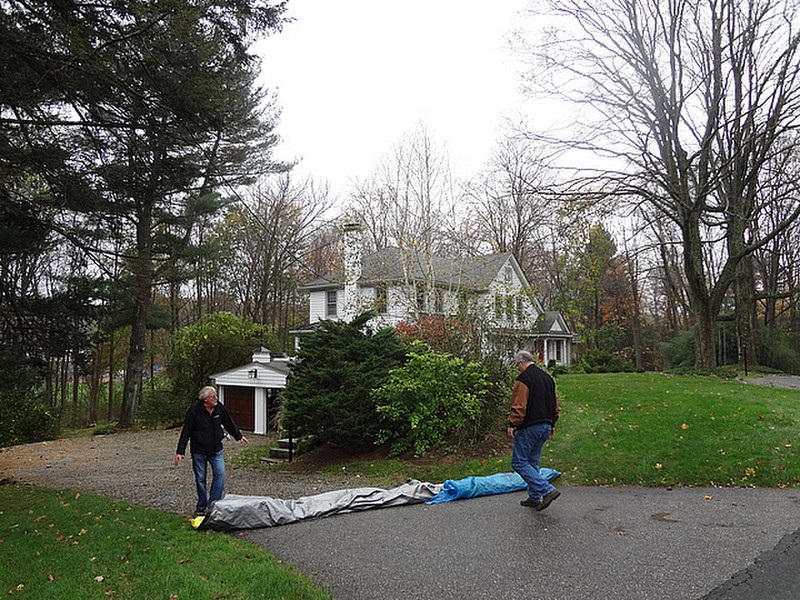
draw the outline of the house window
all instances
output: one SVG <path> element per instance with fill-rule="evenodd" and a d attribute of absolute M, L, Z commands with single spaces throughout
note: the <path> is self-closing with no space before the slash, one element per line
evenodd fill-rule
<path fill-rule="evenodd" d="M 465 291 L 461 291 L 458 295 L 458 307 L 459 315 L 464 316 L 467 314 L 469 308 L 470 298 L 470 294 Z"/>
<path fill-rule="evenodd" d="M 497 318 L 501 318 L 503 314 L 504 308 L 504 303 L 503 298 L 500 294 L 495 297 L 495 314 Z"/>
<path fill-rule="evenodd" d="M 331 290 L 326 292 L 326 317 L 333 317 L 337 315 L 337 290 Z"/>
<path fill-rule="evenodd" d="M 504 277 L 505 283 L 507 287 L 510 287 L 512 283 L 512 267 L 509 265 L 507 265 L 504 270 Z"/>
<path fill-rule="evenodd" d="M 423 285 L 418 283 L 415 287 L 416 295 L 416 306 L 418 311 L 423 312 L 426 310 L 425 293 L 425 289 Z"/>
<path fill-rule="evenodd" d="M 563 340 L 555 340 L 555 358 L 557 363 L 562 363 L 563 357 L 562 352 Z"/>
<path fill-rule="evenodd" d="M 375 307 L 376 311 L 380 314 L 384 314 L 388 311 L 387 304 L 387 292 L 386 287 L 382 286 L 376 288 L 376 294 Z"/>
<path fill-rule="evenodd" d="M 435 304 L 434 309 L 436 313 L 443 314 L 444 312 L 444 305 L 443 290 L 437 289 L 434 293 L 434 302 Z"/>
<path fill-rule="evenodd" d="M 518 322 L 522 323 L 524 319 L 525 315 L 524 310 L 524 303 L 522 297 L 516 297 L 516 318 Z"/>

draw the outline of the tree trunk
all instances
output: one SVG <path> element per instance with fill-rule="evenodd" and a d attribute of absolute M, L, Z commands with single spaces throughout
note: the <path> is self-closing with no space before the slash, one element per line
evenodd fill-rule
<path fill-rule="evenodd" d="M 79 352 L 77 348 L 73 350 L 72 373 L 72 406 L 71 423 L 73 427 L 78 427 L 80 424 L 78 420 L 78 407 L 79 385 Z"/>
<path fill-rule="evenodd" d="M 699 368 L 714 368 L 717 366 L 714 340 L 714 317 L 707 311 L 702 310 L 698 311 L 693 310 L 695 349 L 695 366 Z"/>
<path fill-rule="evenodd" d="M 59 359 L 59 372 L 60 386 L 59 390 L 60 400 L 60 407 L 61 423 L 63 424 L 67 423 L 64 420 L 66 412 L 67 388 L 67 363 L 66 359 Z"/>
<path fill-rule="evenodd" d="M 757 363 L 755 348 L 754 321 L 754 289 L 752 265 L 752 256 L 747 256 L 738 265 L 736 278 L 734 283 L 737 347 L 738 363 L 744 367 L 751 366 Z"/>
<path fill-rule="evenodd" d="M 45 399 L 48 407 L 53 408 L 55 407 L 55 401 L 53 381 L 54 375 L 53 361 L 48 347 L 46 351 L 46 363 L 48 368 L 45 380 Z"/>
<path fill-rule="evenodd" d="M 690 308 L 693 322 L 695 345 L 695 366 L 699 368 L 713 368 L 717 367 L 714 338 L 714 333 L 717 310 L 712 309 L 712 303 L 706 280 L 702 251 L 703 246 L 700 234 L 698 205 L 696 204 L 681 218 L 684 224 L 682 228 L 684 269 L 688 285 Z"/>
<path fill-rule="evenodd" d="M 142 386 L 143 372 L 145 363 L 147 322 L 150 296 L 150 285 L 149 266 L 140 265 L 139 270 L 147 272 L 137 277 L 137 293 L 135 298 L 128 359 L 124 383 L 122 404 L 118 428 L 125 429 L 132 428 L 135 424 L 136 414 Z M 141 258 L 137 260 L 141 262 Z"/>
<path fill-rule="evenodd" d="M 115 374 L 114 357 L 115 351 L 115 332 L 112 329 L 109 342 L 109 360 L 108 365 L 109 369 L 108 394 L 107 421 L 110 423 L 113 419 L 113 408 L 114 396 Z"/>
<path fill-rule="evenodd" d="M 141 208 L 137 225 L 137 255 L 133 262 L 133 270 L 135 277 L 133 292 L 134 302 L 129 352 L 125 377 L 120 420 L 116 427 L 123 429 L 134 427 L 142 385 L 143 370 L 146 357 L 146 338 L 147 326 L 154 274 L 152 262 L 152 243 L 151 236 L 152 214 L 152 205 L 146 205 Z"/>
<path fill-rule="evenodd" d="M 643 363 L 641 333 L 641 312 L 639 287 L 637 274 L 634 272 L 637 267 L 637 262 L 629 259 L 628 264 L 629 281 L 631 286 L 631 291 L 633 306 L 633 312 L 631 324 L 634 350 L 635 364 L 637 370 L 643 370 Z"/>
<path fill-rule="evenodd" d="M 103 344 L 99 342 L 95 346 L 93 356 L 92 367 L 89 391 L 88 414 L 87 419 L 89 424 L 96 423 L 98 414 L 98 402 L 100 383 L 100 375 L 102 367 L 102 352 Z"/>

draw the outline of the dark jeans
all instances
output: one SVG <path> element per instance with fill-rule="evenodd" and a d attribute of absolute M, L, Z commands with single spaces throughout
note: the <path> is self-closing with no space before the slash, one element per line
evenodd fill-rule
<path fill-rule="evenodd" d="M 222 498 L 225 481 L 225 468 L 223 452 L 222 450 L 214 454 L 192 453 L 192 463 L 195 479 L 198 499 L 197 504 L 197 511 L 203 511 L 207 509 L 210 504 Z M 207 465 L 211 464 L 212 474 L 212 481 L 210 497 L 207 492 Z"/>
<path fill-rule="evenodd" d="M 543 445 L 551 437 L 552 427 L 546 424 L 540 424 L 516 430 L 515 433 L 511 466 L 519 474 L 528 485 L 528 494 L 531 499 L 538 500 L 556 488 L 540 475 L 539 462 Z"/>

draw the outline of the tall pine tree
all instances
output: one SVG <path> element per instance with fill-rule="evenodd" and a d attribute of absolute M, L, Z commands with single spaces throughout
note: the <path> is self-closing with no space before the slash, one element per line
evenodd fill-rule
<path fill-rule="evenodd" d="M 78 245 L 101 262 L 116 241 L 129 276 L 128 293 L 133 304 L 132 329 L 120 427 L 133 426 L 145 359 L 145 337 L 152 287 L 186 250 L 201 218 L 220 208 L 220 193 L 257 175 L 283 169 L 269 158 L 275 142 L 274 123 L 264 92 L 254 86 L 259 66 L 249 48 L 256 36 L 280 29 L 285 5 L 256 0 L 113 0 L 99 4 L 64 0 L 33 3 L 13 0 L 2 3 L 0 24 L 0 173 L 34 173 L 46 183 L 46 192 L 34 198 L 15 195 L 12 187 L 0 182 L 2 199 L 52 216 L 51 224 L 65 240 Z"/>

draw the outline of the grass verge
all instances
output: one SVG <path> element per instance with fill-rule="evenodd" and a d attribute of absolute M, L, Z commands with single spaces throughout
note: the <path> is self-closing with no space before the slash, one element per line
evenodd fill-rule
<path fill-rule="evenodd" d="M 800 433 L 800 391 L 773 388 L 706 376 L 692 377 L 663 375 L 658 373 L 565 375 L 558 379 L 562 400 L 562 418 L 556 439 L 545 447 L 541 464 L 563 471 L 567 480 L 576 484 L 675 485 L 700 485 L 794 487 L 800 486 L 800 463 L 797 459 L 797 440 Z"/>
<path fill-rule="evenodd" d="M 194 531 L 185 519 L 175 515 L 80 493 L 17 485 L 2 485 L 0 491 L 0 550 L 4 559 L 0 562 L 0 593 L 9 597 L 61 599 L 147 599 L 192 600 L 204 598 L 247 599 L 288 599 L 331 600 L 331 596 L 313 585 L 306 577 L 261 549 L 225 534 Z"/>

